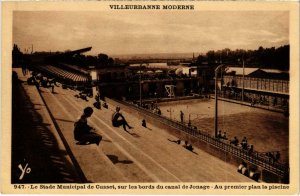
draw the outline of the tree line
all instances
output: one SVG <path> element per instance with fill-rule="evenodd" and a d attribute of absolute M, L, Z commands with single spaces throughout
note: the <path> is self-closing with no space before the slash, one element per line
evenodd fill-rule
<path fill-rule="evenodd" d="M 14 44 L 12 52 L 12 61 L 13 67 L 18 67 L 25 63 L 26 64 L 36 63 L 37 64 L 42 64 L 46 63 L 51 62 L 55 63 L 56 61 L 71 64 L 77 65 L 81 67 L 95 66 L 96 68 L 100 67 L 111 66 L 116 65 L 113 58 L 110 57 L 106 54 L 101 53 L 96 56 L 86 55 L 81 54 L 69 55 L 64 55 L 64 52 L 45 52 L 44 51 L 31 53 L 32 54 L 26 54 L 22 53 L 19 47 L 15 44 Z M 70 51 L 65 51 L 65 52 L 69 52 Z"/>
<path fill-rule="evenodd" d="M 110 57 L 106 54 L 101 53 L 96 56 L 86 55 L 81 54 L 77 54 L 73 56 L 65 56 L 62 58 L 60 60 L 66 63 L 67 63 L 80 66 L 80 67 L 84 67 L 88 68 L 88 66 L 95 66 L 95 68 L 98 68 L 107 66 L 111 66 L 115 65 L 114 59 Z"/>
<path fill-rule="evenodd" d="M 273 47 L 269 48 L 264 48 L 261 46 L 256 50 L 245 50 L 241 49 L 231 50 L 227 48 L 220 50 L 211 50 L 204 54 L 200 54 L 197 58 L 195 64 L 200 66 L 206 64 L 210 65 L 225 64 L 231 65 L 242 66 L 243 62 L 245 63 L 245 67 L 254 67 L 285 70 L 289 70 L 289 66 L 290 62 L 289 58 L 290 54 L 290 45 L 285 45 L 277 48 Z M 101 53 L 96 56 L 78 54 L 71 56 L 66 55 L 64 56 L 60 56 L 60 60 L 66 63 L 73 64 L 83 67 L 94 66 L 97 68 L 108 66 L 112 66 L 117 65 L 112 57 L 110 57 L 106 54 Z M 23 54 L 20 50 L 17 45 L 14 45 L 12 53 L 14 65 L 25 62 L 30 63 L 31 60 L 46 56 L 54 56 L 63 53 L 61 52 L 36 52 L 32 54 Z"/>
<path fill-rule="evenodd" d="M 244 49 L 231 50 L 227 48 L 220 50 L 215 51 L 213 50 L 208 51 L 206 54 L 200 54 L 197 59 L 196 63 L 199 65 L 207 64 L 209 65 L 220 64 L 224 64 L 241 66 L 244 62 L 246 67 L 255 67 L 285 70 L 289 70 L 289 66 L 290 60 L 289 61 L 290 51 L 290 45 L 285 45 L 277 48 L 273 47 L 269 48 L 264 48 L 261 46 L 256 50 L 242 50 Z"/>

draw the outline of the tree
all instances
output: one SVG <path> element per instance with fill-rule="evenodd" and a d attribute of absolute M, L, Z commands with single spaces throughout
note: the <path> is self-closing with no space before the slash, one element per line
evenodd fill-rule
<path fill-rule="evenodd" d="M 290 55 L 289 49 L 289 45 L 285 45 L 278 48 L 273 47 L 269 48 L 264 48 L 261 46 L 256 50 L 252 50 L 236 49 L 235 51 L 231 51 L 228 47 L 224 49 L 215 51 L 213 50 L 209 51 L 204 55 L 199 55 L 197 59 L 197 63 L 200 64 L 206 61 L 211 65 L 219 64 L 221 59 L 223 64 L 233 65 L 237 65 L 241 66 L 243 61 L 241 60 L 243 59 L 247 67 L 254 67 L 278 69 L 285 70 L 289 70 L 289 53 Z"/>
<path fill-rule="evenodd" d="M 113 64 L 114 66 L 114 60 L 110 57 L 108 60 L 108 65 L 112 66 Z"/>
<path fill-rule="evenodd" d="M 12 52 L 12 65 L 13 67 L 17 67 L 20 66 L 24 59 L 23 58 L 24 55 L 23 54 L 20 50 L 18 46 L 15 44 L 14 44 Z"/>
<path fill-rule="evenodd" d="M 98 63 L 103 66 L 109 65 L 108 64 L 108 57 L 109 59 L 108 55 L 100 53 L 99 55 L 98 53 Z"/>

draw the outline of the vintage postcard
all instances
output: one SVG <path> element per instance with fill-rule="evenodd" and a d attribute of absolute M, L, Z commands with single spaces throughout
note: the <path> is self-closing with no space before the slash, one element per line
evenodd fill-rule
<path fill-rule="evenodd" d="M 299 2 L 259 2 L 160 1 L 76 1 L 72 2 L 2 2 L 1 122 L 1 193 L 35 194 L 39 193 L 82 194 L 88 193 L 107 194 L 277 194 L 287 195 L 299 193 Z"/>

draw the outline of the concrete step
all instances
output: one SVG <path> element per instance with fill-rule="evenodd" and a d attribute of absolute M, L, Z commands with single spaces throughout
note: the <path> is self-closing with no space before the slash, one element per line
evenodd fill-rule
<path fill-rule="evenodd" d="M 142 116 L 137 115 L 136 111 L 121 105 L 113 100 L 105 99 L 110 107 L 114 108 L 118 105 L 121 106 L 121 112 L 128 120 L 130 125 L 134 126 L 134 131 L 137 131 L 141 136 L 141 142 L 136 144 L 142 150 L 154 159 L 156 160 L 170 172 L 182 181 L 194 182 L 196 178 L 200 181 L 204 180 L 204 182 L 211 178 L 211 173 L 217 174 L 214 178 L 221 181 L 225 178 L 229 181 L 236 180 L 235 168 L 231 165 L 227 165 L 221 162 L 217 158 L 210 155 L 201 149 L 195 148 L 194 153 L 191 152 L 183 148 L 183 142 L 180 146 L 170 141 L 167 139 L 173 140 L 182 139 L 175 137 L 159 127 L 158 127 L 151 123 L 146 124 L 151 130 L 151 131 L 141 126 Z M 241 177 L 243 180 L 252 181 L 243 176 Z M 198 162 L 199 165 L 195 166 Z M 195 170 L 192 173 L 191 170 Z"/>
<path fill-rule="evenodd" d="M 98 146 L 94 144 L 88 145 L 77 145 L 73 134 L 74 127 L 74 123 L 76 119 L 80 115 L 79 111 L 73 110 L 70 108 L 66 108 L 65 104 L 62 104 L 51 92 L 46 89 L 43 89 L 42 95 L 47 103 L 52 114 L 62 134 L 80 167 L 86 178 L 88 182 L 123 182 L 127 180 L 124 177 L 101 150 Z"/>
<path fill-rule="evenodd" d="M 46 182 L 57 182 L 69 182 L 67 183 L 81 182 L 80 174 L 78 173 L 74 164 L 56 129 L 45 105 L 36 87 L 32 85 L 28 85 L 26 82 L 30 74 L 23 75 L 21 68 L 14 68 L 13 70 L 18 74 L 18 78 L 21 82 L 17 85 L 19 92 L 13 95 L 19 97 L 12 99 L 14 100 L 13 107 L 17 106 L 16 110 L 13 110 L 13 117 L 22 120 L 21 125 L 17 124 L 12 125 L 14 129 L 12 132 L 17 132 L 16 134 L 12 134 L 12 145 L 17 145 L 11 148 L 20 148 L 24 154 L 20 154 L 21 157 L 14 157 L 17 159 L 21 158 L 23 160 L 25 157 L 29 163 L 29 165 L 32 169 L 32 173 L 27 180 L 30 180 L 27 182 Z M 19 145 L 17 141 L 23 141 Z M 26 183 L 26 180 L 21 182 Z M 11 123 L 18 123 L 14 121 Z"/>
<path fill-rule="evenodd" d="M 189 182 L 196 181 L 200 182 L 227 181 L 250 181 L 248 178 L 238 175 L 235 168 L 197 149 L 198 156 L 188 151 L 182 147 L 168 141 L 167 138 L 176 139 L 163 130 L 149 124 L 149 126 L 154 130 L 146 132 L 140 124 L 142 120 L 129 113 L 125 112 L 125 116 L 129 118 L 129 123 L 135 128 L 129 132 L 135 133 L 138 137 L 133 136 L 123 131 L 122 128 L 116 128 L 111 126 L 111 116 L 113 112 L 114 104 L 109 104 L 109 109 L 95 110 L 93 115 L 89 121 L 99 132 L 103 137 L 103 141 L 100 145 L 103 151 L 110 160 L 114 159 L 113 156 L 117 156 L 119 160 L 123 160 L 132 161 L 132 164 L 123 164 L 115 163 L 114 165 L 126 178 L 130 182 L 179 182 L 184 181 Z M 84 107 L 91 106 L 94 101 L 92 98 L 88 102 L 74 97 L 75 92 L 69 90 L 57 89 L 57 94 L 52 95 L 57 98 L 57 102 L 61 104 L 60 111 L 63 107 L 70 116 L 64 114 L 61 116 L 57 116 L 57 121 L 69 121 L 73 125 L 75 118 L 81 114 Z M 73 140 L 73 133 L 65 133 L 71 135 L 69 139 Z"/>
<path fill-rule="evenodd" d="M 141 155 L 133 155 L 126 150 L 124 146 L 128 146 L 127 137 L 133 137 L 118 128 L 111 127 L 110 119 L 113 112 L 107 109 L 99 110 L 94 109 L 94 113 L 89 121 L 89 125 L 90 124 L 103 136 L 104 140 L 109 142 L 104 142 L 100 145 L 104 153 L 114 162 L 116 167 L 123 173 L 130 182 L 149 182 L 158 181 L 158 179 L 141 164 L 139 160 L 136 159 L 136 157 Z M 92 101 L 88 102 L 80 99 L 76 99 L 73 95 L 73 91 L 69 91 L 69 97 L 67 93 L 57 99 L 67 105 L 77 108 L 79 112 L 83 111 L 84 107 L 91 106 Z M 63 92 L 58 93 L 63 95 Z M 124 164 L 118 164 L 122 162 Z"/>

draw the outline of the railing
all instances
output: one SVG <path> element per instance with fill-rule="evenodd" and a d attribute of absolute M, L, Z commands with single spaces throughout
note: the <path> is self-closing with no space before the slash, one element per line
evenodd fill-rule
<path fill-rule="evenodd" d="M 171 120 L 167 117 L 159 115 L 148 110 L 127 102 L 117 100 L 113 100 L 119 103 L 130 107 L 147 115 L 154 118 L 159 121 L 169 126 L 185 132 L 223 151 L 229 153 L 233 155 L 249 162 L 257 166 L 259 166 L 273 173 L 282 177 L 286 176 L 289 172 L 289 167 L 285 165 L 271 160 L 267 157 L 263 155 L 256 151 L 249 153 L 249 151 L 231 145 L 223 142 L 219 139 L 215 138 L 204 132 L 193 128 L 186 125 L 178 121 Z"/>
<path fill-rule="evenodd" d="M 250 89 L 260 91 L 261 91 L 276 93 L 289 95 L 289 81 L 287 80 L 282 80 L 268 79 L 260 78 L 244 77 L 244 79 L 240 76 L 224 76 L 224 84 L 228 86 L 234 86 L 238 88 L 242 88 L 243 80 L 244 82 L 244 88 L 246 89 Z"/>

